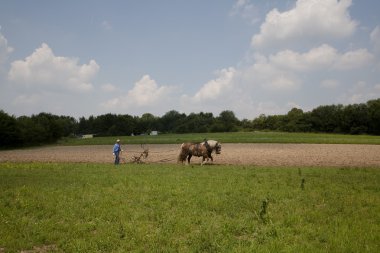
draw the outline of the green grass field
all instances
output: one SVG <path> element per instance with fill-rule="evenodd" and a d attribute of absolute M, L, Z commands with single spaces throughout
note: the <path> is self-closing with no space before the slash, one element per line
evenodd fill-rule
<path fill-rule="evenodd" d="M 221 133 L 204 133 L 182 134 L 160 134 L 156 136 L 151 136 L 147 135 L 141 136 L 129 136 L 107 137 L 98 137 L 90 139 L 78 139 L 74 138 L 64 139 L 60 141 L 59 145 L 109 145 L 114 143 L 116 138 L 120 138 L 125 144 L 139 144 L 143 143 L 148 144 L 175 144 L 192 141 L 197 142 L 203 141 L 204 138 L 217 140 L 223 143 L 289 143 L 336 144 L 375 144 L 380 145 L 380 136 L 360 135 L 325 134 L 315 133 L 295 133 L 273 132 L 256 132 L 243 132 Z"/>
<path fill-rule="evenodd" d="M 27 252 L 380 252 L 380 168 L 282 168 L 246 166 L 187 166 L 154 164 L 144 165 L 125 164 L 118 166 L 94 164 L 17 163 L 0 163 L 0 252 L 17 252 L 34 249 Z"/>

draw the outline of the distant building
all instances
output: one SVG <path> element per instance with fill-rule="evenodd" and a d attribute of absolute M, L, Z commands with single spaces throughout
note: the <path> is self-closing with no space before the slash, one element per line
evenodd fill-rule
<path fill-rule="evenodd" d="M 83 134 L 81 138 L 84 139 L 89 139 L 94 137 L 94 134 L 85 134 L 84 136 Z"/>
<path fill-rule="evenodd" d="M 152 131 L 151 130 L 150 135 L 158 135 L 158 131 Z"/>

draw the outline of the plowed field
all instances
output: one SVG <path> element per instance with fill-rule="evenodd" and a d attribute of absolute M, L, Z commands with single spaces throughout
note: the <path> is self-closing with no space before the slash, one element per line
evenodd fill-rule
<path fill-rule="evenodd" d="M 222 153 L 218 155 L 213 154 L 215 164 L 257 165 L 268 166 L 342 166 L 347 167 L 380 166 L 380 145 L 358 145 L 336 144 L 222 144 Z M 112 145 L 97 145 L 95 146 L 55 146 L 15 150 L 0 151 L 0 162 L 12 161 L 19 162 L 31 162 L 35 161 L 46 162 L 72 162 L 113 163 Z M 142 160 L 147 163 L 176 163 L 180 145 L 176 144 L 153 144 L 145 146 L 149 149 L 149 158 Z M 133 156 L 139 156 L 143 149 L 138 145 L 123 145 L 122 162 L 131 162 Z M 193 157 L 190 164 L 200 164 L 201 158 Z"/>

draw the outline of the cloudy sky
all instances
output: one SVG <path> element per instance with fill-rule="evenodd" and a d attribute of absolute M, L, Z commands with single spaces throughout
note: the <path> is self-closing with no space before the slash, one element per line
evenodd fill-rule
<path fill-rule="evenodd" d="M 2 0 L 0 10 L 0 109 L 15 116 L 36 114 L 42 112 L 78 117 L 110 113 L 140 116 L 145 113 L 161 116 L 172 109 L 185 113 L 212 112 L 216 117 L 222 110 L 232 110 L 238 118 L 252 119 L 261 114 L 284 114 L 294 107 L 308 111 L 320 105 L 361 103 L 380 97 L 380 0 L 209 0 L 179 1 L 80 0 L 57 1 L 41 0 Z"/>

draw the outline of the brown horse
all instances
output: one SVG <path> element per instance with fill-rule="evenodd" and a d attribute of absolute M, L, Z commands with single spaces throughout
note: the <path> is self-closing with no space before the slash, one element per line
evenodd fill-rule
<path fill-rule="evenodd" d="M 202 159 L 201 166 L 205 162 L 206 158 L 210 158 L 211 154 L 211 152 L 207 150 L 206 146 L 201 143 L 183 143 L 181 146 L 181 150 L 179 155 L 178 158 L 178 162 L 182 163 L 187 161 L 188 164 L 190 164 L 190 160 L 192 156 L 203 157 Z"/>
<path fill-rule="evenodd" d="M 180 153 L 178 157 L 178 162 L 182 163 L 186 161 L 186 158 L 189 165 L 190 164 L 190 160 L 192 156 L 202 157 L 202 161 L 201 164 L 202 166 L 207 158 L 208 161 L 209 157 L 213 162 L 213 156 L 212 158 L 211 153 L 215 150 L 217 154 L 220 154 L 221 149 L 221 145 L 216 141 L 211 141 L 211 145 L 210 146 L 209 141 L 205 141 L 201 143 L 184 143 L 181 145 L 181 149 Z"/>

